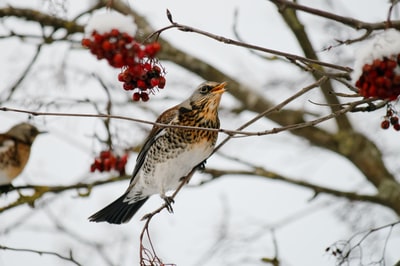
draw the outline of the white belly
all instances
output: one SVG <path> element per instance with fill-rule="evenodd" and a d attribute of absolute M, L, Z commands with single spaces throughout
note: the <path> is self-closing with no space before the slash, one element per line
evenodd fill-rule
<path fill-rule="evenodd" d="M 153 173 L 146 175 L 140 170 L 138 182 L 134 187 L 142 187 L 142 193 L 148 195 L 157 194 L 165 195 L 165 192 L 177 189 L 181 182 L 181 179 L 185 177 L 193 168 L 203 162 L 211 153 L 213 149 L 208 146 L 201 150 L 198 145 L 197 149 L 184 151 L 172 159 L 157 163 Z"/>

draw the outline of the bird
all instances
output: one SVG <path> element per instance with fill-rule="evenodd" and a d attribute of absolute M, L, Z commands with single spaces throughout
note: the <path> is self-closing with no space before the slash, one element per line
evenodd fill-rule
<path fill-rule="evenodd" d="M 226 91 L 226 82 L 221 83 L 210 81 L 206 81 L 199 85 L 189 98 L 177 105 L 165 111 L 157 118 L 156 123 L 145 140 L 143 145 L 137 156 L 136 162 L 129 185 L 123 195 L 99 211 L 89 217 L 90 222 L 107 222 L 111 224 L 120 224 L 129 222 L 133 216 L 148 199 L 151 195 L 158 194 L 164 199 L 170 212 L 172 212 L 170 205 L 173 201 L 165 192 L 177 189 L 185 177 L 195 168 L 201 166 L 212 153 L 218 137 L 218 132 L 209 130 L 187 129 L 176 127 L 164 127 L 159 124 L 165 124 L 173 126 L 184 126 L 219 129 L 220 125 L 218 110 L 222 94 Z"/>
<path fill-rule="evenodd" d="M 40 131 L 33 125 L 24 122 L 16 125 L 11 128 L 6 132 L 0 134 L 0 191 L 5 192 L 9 191 L 12 187 L 12 182 L 24 169 L 29 159 L 32 145 L 37 136 L 46 131 Z"/>

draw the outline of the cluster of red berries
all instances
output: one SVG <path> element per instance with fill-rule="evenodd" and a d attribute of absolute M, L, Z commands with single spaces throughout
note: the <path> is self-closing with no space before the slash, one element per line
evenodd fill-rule
<path fill-rule="evenodd" d="M 148 93 L 148 89 L 151 93 L 153 88 L 158 87 L 156 88 L 163 89 L 165 86 L 166 81 L 163 75 L 163 70 L 157 65 L 151 62 L 141 63 L 132 66 L 128 66 L 125 70 L 118 75 L 118 80 L 124 83 L 122 87 L 126 90 L 132 90 L 137 89 L 133 96 L 133 100 L 136 101 L 140 100 L 147 101 L 149 98 Z"/>
<path fill-rule="evenodd" d="M 396 56 L 389 57 L 385 57 L 382 59 L 376 59 L 370 64 L 365 64 L 362 70 L 362 74 L 358 80 L 357 79 L 356 86 L 360 89 L 359 93 L 366 98 L 371 97 L 376 97 L 385 100 L 395 100 L 400 94 L 400 53 Z"/>
<path fill-rule="evenodd" d="M 381 128 L 384 129 L 388 129 L 392 124 L 392 126 L 396 131 L 400 131 L 399 117 L 398 116 L 396 111 L 391 108 L 393 107 L 389 106 L 387 108 L 387 112 L 385 116 L 383 121 L 381 123 Z"/>
<path fill-rule="evenodd" d="M 113 29 L 109 32 L 101 34 L 95 31 L 91 33 L 91 37 L 82 39 L 82 45 L 90 49 L 91 53 L 95 55 L 99 59 L 106 59 L 110 65 L 116 68 L 124 68 L 118 77 L 118 81 L 123 82 L 123 88 L 126 90 L 134 90 L 133 99 L 135 101 L 141 100 L 146 101 L 149 99 L 149 93 L 154 93 L 154 89 L 164 89 L 166 81 L 164 77 L 165 72 L 155 57 L 161 48 L 159 43 L 155 42 L 144 45 L 137 42 L 133 37 L 126 33 L 121 33 L 118 29 Z"/>
<path fill-rule="evenodd" d="M 113 151 L 109 150 L 105 150 L 100 152 L 100 156 L 96 157 L 94 161 L 90 167 L 90 172 L 94 172 L 97 170 L 101 172 L 108 172 L 112 170 L 115 170 L 119 172 L 120 176 L 125 175 L 125 166 L 128 160 L 128 155 L 126 152 L 125 154 L 121 156 L 115 155 Z"/>

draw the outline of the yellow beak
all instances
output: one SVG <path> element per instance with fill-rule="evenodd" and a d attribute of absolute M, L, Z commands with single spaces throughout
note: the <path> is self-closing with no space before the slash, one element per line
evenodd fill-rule
<path fill-rule="evenodd" d="M 225 92 L 227 90 L 224 88 L 227 84 L 227 82 L 223 82 L 214 87 L 211 91 L 212 93 L 221 94 Z"/>

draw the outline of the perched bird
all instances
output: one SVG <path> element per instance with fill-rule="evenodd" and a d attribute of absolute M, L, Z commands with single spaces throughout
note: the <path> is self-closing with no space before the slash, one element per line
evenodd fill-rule
<path fill-rule="evenodd" d="M 11 185 L 12 180 L 18 176 L 23 170 L 28 161 L 30 155 L 31 147 L 35 139 L 39 134 L 44 133 L 39 131 L 36 127 L 30 124 L 26 123 L 21 123 L 16 125 L 4 133 L 0 134 L 0 190 L 5 191 L 12 186 Z"/>
<path fill-rule="evenodd" d="M 151 195 L 158 194 L 169 204 L 173 201 L 165 193 L 178 188 L 183 178 L 190 173 L 192 169 L 201 164 L 212 154 L 219 132 L 194 129 L 186 129 L 174 127 L 164 127 L 155 125 L 152 129 L 137 157 L 136 163 L 129 186 L 122 196 L 101 210 L 89 217 L 89 221 L 119 224 L 128 222 L 132 217 Z M 155 122 L 171 125 L 210 128 L 218 129 L 220 125 L 217 111 L 222 94 L 225 90 L 226 83 L 203 82 L 187 100 L 163 112 Z"/>

